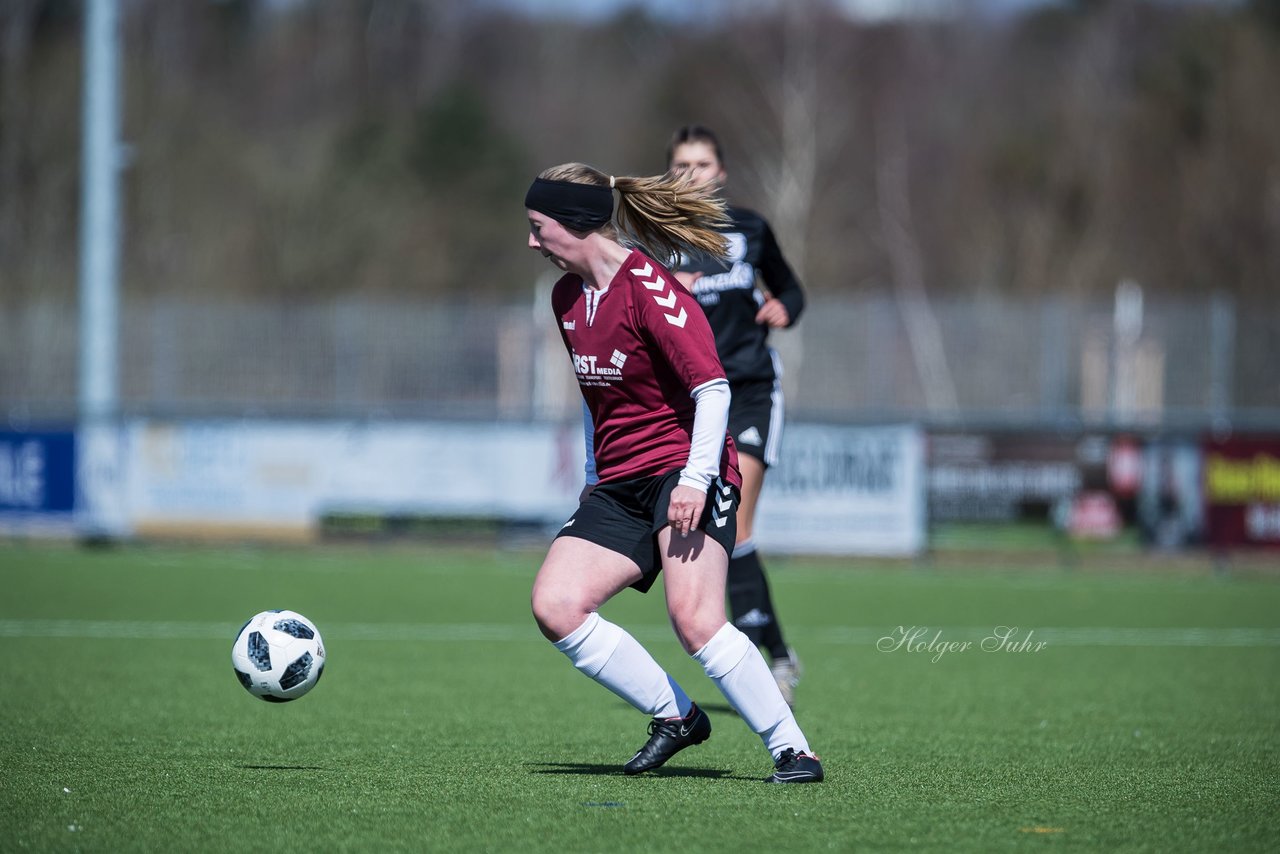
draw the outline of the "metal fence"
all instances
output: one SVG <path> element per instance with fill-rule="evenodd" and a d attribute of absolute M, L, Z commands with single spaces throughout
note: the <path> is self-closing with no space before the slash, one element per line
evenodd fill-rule
<path fill-rule="evenodd" d="M 815 296 L 797 328 L 773 335 L 786 367 L 787 410 L 792 418 L 860 422 L 910 419 L 935 424 L 1029 425 L 1062 424 L 1121 427 L 1280 426 L 1280 313 L 1275 306 L 1242 306 L 1222 298 L 1134 305 L 1132 300 L 1084 304 L 1062 300 L 1014 302 L 992 299 L 945 299 L 914 307 L 880 296 L 838 298 Z M 521 304 L 455 304 L 360 301 L 284 304 L 125 300 L 120 312 L 120 407 L 123 414 L 188 416 L 395 417 L 541 420 L 577 417 L 577 393 L 544 293 Z M 73 304 L 34 301 L 0 312 L 0 418 L 12 422 L 75 419 L 77 394 L 78 311 Z"/>

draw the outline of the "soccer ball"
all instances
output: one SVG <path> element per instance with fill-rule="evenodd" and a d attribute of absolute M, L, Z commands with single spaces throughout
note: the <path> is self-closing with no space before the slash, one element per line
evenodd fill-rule
<path fill-rule="evenodd" d="M 231 658 L 236 675 L 243 687 L 252 694 L 270 702 L 287 702 L 305 695 L 317 684 L 323 672 L 326 653 L 319 633 L 314 624 L 301 614 L 287 610 L 271 610 L 259 613 L 244 624 L 234 641 Z"/>

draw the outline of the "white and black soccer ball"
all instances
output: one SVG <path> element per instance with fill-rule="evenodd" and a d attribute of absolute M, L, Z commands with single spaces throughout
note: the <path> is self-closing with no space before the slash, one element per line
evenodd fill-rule
<path fill-rule="evenodd" d="M 259 613 L 246 622 L 237 635 L 232 648 L 232 663 L 239 681 L 251 694 L 270 702 L 287 702 L 305 695 L 317 684 L 324 670 L 326 653 L 321 637 L 314 623 L 298 613 L 288 610 L 271 610 Z"/>

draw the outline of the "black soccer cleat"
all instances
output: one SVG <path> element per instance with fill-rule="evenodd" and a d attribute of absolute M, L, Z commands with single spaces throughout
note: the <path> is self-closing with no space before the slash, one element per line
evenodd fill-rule
<path fill-rule="evenodd" d="M 650 736 L 645 745 L 623 766 L 624 774 L 633 775 L 660 767 L 682 749 L 706 741 L 711 733 L 711 723 L 709 718 L 696 704 L 692 704 L 688 715 L 684 718 L 652 719 L 648 728 Z"/>
<path fill-rule="evenodd" d="M 812 783 L 821 782 L 824 778 L 823 770 L 820 762 L 817 757 L 803 752 L 797 753 L 793 748 L 786 748 L 776 761 L 774 773 L 763 781 L 767 783 Z"/>

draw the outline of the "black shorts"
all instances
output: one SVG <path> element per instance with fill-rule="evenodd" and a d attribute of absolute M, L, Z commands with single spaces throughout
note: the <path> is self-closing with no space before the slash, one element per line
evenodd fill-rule
<path fill-rule="evenodd" d="M 631 587 L 647 593 L 661 570 L 661 557 L 657 535 L 668 523 L 667 515 L 670 496 L 681 475 L 678 469 L 668 474 L 597 484 L 556 537 L 573 536 L 594 543 L 633 560 L 641 570 L 643 578 Z M 697 526 L 725 549 L 726 554 L 732 554 L 736 536 L 736 514 L 739 501 L 739 490 L 716 477 L 708 489 L 707 500 Z"/>
<path fill-rule="evenodd" d="M 761 461 L 766 467 L 777 464 L 782 433 L 784 405 L 780 380 L 764 380 L 732 383 L 728 428 L 739 454 L 747 454 Z"/>

